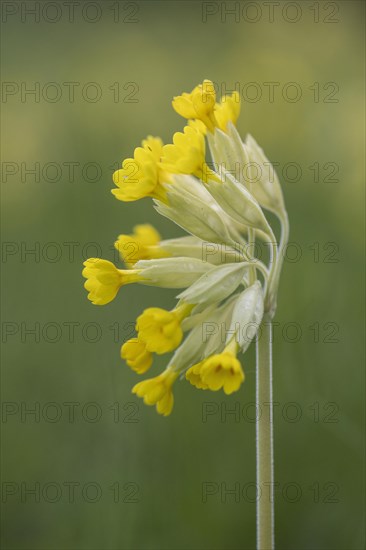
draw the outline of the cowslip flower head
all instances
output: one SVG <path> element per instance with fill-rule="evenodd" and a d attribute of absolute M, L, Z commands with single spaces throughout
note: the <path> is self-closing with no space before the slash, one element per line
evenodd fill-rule
<path fill-rule="evenodd" d="M 122 168 L 114 172 L 113 177 L 113 181 L 118 188 L 111 191 L 117 199 L 123 201 L 135 201 L 145 197 L 154 197 L 165 201 L 166 192 L 164 186 L 165 183 L 169 182 L 169 175 L 161 168 L 160 161 L 163 145 L 160 138 L 149 136 L 142 142 L 142 147 L 137 147 L 134 151 L 134 157 L 125 159 L 122 164 Z"/>
<path fill-rule="evenodd" d="M 91 258 L 84 262 L 84 269 L 82 275 L 87 279 L 84 286 L 89 292 L 88 298 L 94 305 L 104 305 L 112 301 L 117 294 L 121 286 L 139 281 L 139 271 L 135 270 L 118 270 L 113 263 L 109 261 L 97 258 Z"/>
<path fill-rule="evenodd" d="M 174 401 L 172 390 L 172 386 L 177 378 L 178 374 L 171 369 L 167 369 L 161 374 L 156 377 L 140 382 L 133 387 L 132 392 L 136 394 L 139 397 L 143 398 L 145 404 L 150 405 L 156 405 L 156 409 L 158 413 L 164 416 L 168 416 L 171 412 L 173 407 Z"/>
<path fill-rule="evenodd" d="M 142 224 L 140 225 L 136 225 L 133 229 L 133 234 L 127 235 L 124 234 L 120 235 L 115 243 L 115 247 L 119 252 L 122 259 L 127 266 L 130 267 L 134 266 L 136 262 L 140 260 L 157 258 L 168 257 L 169 253 L 160 247 L 161 237 L 158 231 L 151 224 Z"/>
<path fill-rule="evenodd" d="M 121 348 L 121 358 L 126 361 L 127 365 L 138 374 L 142 374 L 149 370 L 151 366 L 153 361 L 153 357 L 151 353 L 146 349 L 146 344 L 137 338 L 132 338 L 124 343 Z"/>
<path fill-rule="evenodd" d="M 135 226 L 133 234 L 121 234 L 114 245 L 129 269 L 121 270 L 106 260 L 89 259 L 85 263 L 84 275 L 89 299 L 100 306 L 113 300 L 121 286 L 132 282 L 163 288 L 177 289 L 177 306 L 168 311 L 159 307 L 147 308 L 136 320 L 136 336 L 122 345 L 120 355 L 129 367 L 140 375 L 148 371 L 153 361 L 153 355 L 173 352 L 164 371 L 159 375 L 136 384 L 132 391 L 148 405 L 156 405 L 157 413 L 167 416 L 172 412 L 174 400 L 171 387 L 178 378 L 188 380 L 194 387 L 208 391 L 222 391 L 228 395 L 240 389 L 245 379 L 238 353 L 245 353 L 253 341 L 264 318 L 272 318 L 275 312 L 280 273 L 289 233 L 288 221 L 279 180 L 263 151 L 250 135 L 243 141 L 235 126 L 240 112 L 240 96 L 236 92 L 217 101 L 213 82 L 206 80 L 190 93 L 184 93 L 173 100 L 173 108 L 189 121 L 183 131 L 175 133 L 171 144 L 164 145 L 160 139 L 149 137 L 134 151 L 134 158 L 124 161 L 113 177 L 117 188 L 112 192 L 119 200 L 131 201 L 150 196 L 157 212 L 173 222 L 188 234 L 182 237 L 162 240 L 158 232 L 148 224 Z M 267 215 L 267 210 L 275 214 L 281 223 L 281 238 L 278 244 Z M 261 248 L 256 246 L 260 240 L 270 249 L 265 263 L 259 255 Z M 213 162 L 209 167 L 206 160 L 206 144 Z M 256 167 L 259 175 L 255 182 Z"/>
<path fill-rule="evenodd" d="M 187 304 L 183 304 L 170 311 L 155 307 L 146 309 L 137 319 L 136 324 L 136 328 L 140 340 L 144 342 L 147 350 L 159 354 L 163 354 L 172 351 L 181 343 L 183 336 L 183 331 L 181 327 L 181 322 L 190 312 L 194 306 Z"/>

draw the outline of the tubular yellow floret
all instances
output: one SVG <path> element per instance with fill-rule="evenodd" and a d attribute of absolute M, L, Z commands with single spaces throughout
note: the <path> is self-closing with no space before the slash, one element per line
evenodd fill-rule
<path fill-rule="evenodd" d="M 132 338 L 123 344 L 121 348 L 121 358 L 125 360 L 128 366 L 138 374 L 142 374 L 146 372 L 151 366 L 153 361 L 152 354 L 146 349 L 146 345 L 141 341 L 137 338 Z"/>
<path fill-rule="evenodd" d="M 123 201 L 134 201 L 146 197 L 153 197 L 163 201 L 166 200 L 166 192 L 164 184 L 169 182 L 169 175 L 160 167 L 160 161 L 163 145 L 161 139 L 156 137 L 148 136 L 142 143 L 142 147 L 137 147 L 134 152 L 134 157 L 125 159 L 122 164 L 122 168 L 114 172 L 113 176 L 113 180 L 117 188 L 111 191 L 117 199 Z"/>
<path fill-rule="evenodd" d="M 193 175 L 201 179 L 206 183 L 208 177 L 215 179 L 217 178 L 216 174 L 209 168 L 205 161 L 205 142 L 204 135 L 195 125 L 186 125 L 183 132 L 176 132 L 173 137 L 173 144 L 164 145 L 163 149 L 161 165 L 168 172 L 175 174 L 180 174 Z"/>
<path fill-rule="evenodd" d="M 217 391 L 221 388 L 228 395 L 238 390 L 245 378 L 241 365 L 236 356 L 238 347 L 234 338 L 225 348 L 222 353 L 213 355 L 188 369 L 186 376 L 187 380 L 196 387 L 202 389 L 209 389 L 213 391 Z"/>
<path fill-rule="evenodd" d="M 209 388 L 207 384 L 203 382 L 202 378 L 201 377 L 201 372 L 202 362 L 201 362 L 194 365 L 187 370 L 186 375 L 186 379 L 194 386 L 199 389 L 207 389 Z"/>
<path fill-rule="evenodd" d="M 197 131 L 204 135 L 206 135 L 207 131 L 207 129 L 205 125 L 201 120 L 195 119 L 192 119 L 188 120 L 188 126 L 195 129 Z"/>
<path fill-rule="evenodd" d="M 84 268 L 82 272 L 83 277 L 87 279 L 83 286 L 89 291 L 88 298 L 94 305 L 104 305 L 112 301 L 115 297 L 120 287 L 132 283 L 137 282 L 141 279 L 139 274 L 141 270 L 119 270 L 112 262 L 97 258 L 90 258 L 84 262 Z"/>
<path fill-rule="evenodd" d="M 222 97 L 220 103 L 217 103 L 215 107 L 215 115 L 217 123 L 218 128 L 225 132 L 227 131 L 227 125 L 230 121 L 235 125 L 239 116 L 241 107 L 240 96 L 238 92 L 235 90 L 231 96 L 227 95 Z"/>
<path fill-rule="evenodd" d="M 214 113 L 216 100 L 216 96 L 213 83 L 209 80 L 204 80 L 203 83 L 197 86 L 189 93 L 184 93 L 179 96 L 173 98 L 172 105 L 176 112 L 185 118 L 190 119 L 197 119 L 203 122 L 208 129 L 212 132 L 216 124 Z"/>
<path fill-rule="evenodd" d="M 194 306 L 189 304 L 184 304 L 170 311 L 165 310 L 161 308 L 148 308 L 137 318 L 136 325 L 136 330 L 138 331 L 139 339 L 144 342 L 148 351 L 163 354 L 172 351 L 181 343 L 183 336 L 183 331 L 181 327 L 182 320 L 190 313 Z"/>
<path fill-rule="evenodd" d="M 179 374 L 170 369 L 168 369 L 156 377 L 140 382 L 133 387 L 132 392 L 136 394 L 139 397 L 143 398 L 145 404 L 150 405 L 156 405 L 156 409 L 158 413 L 167 416 L 171 413 L 173 407 L 174 401 L 172 390 L 172 386 Z"/>
<path fill-rule="evenodd" d="M 180 96 L 174 97 L 172 104 L 176 112 L 187 119 L 196 119 L 197 122 L 203 124 L 212 134 L 216 127 L 227 133 L 227 126 L 228 122 L 236 123 L 240 113 L 240 95 L 236 90 L 230 95 L 223 95 L 220 102 L 216 102 L 216 96 L 214 86 L 211 80 L 204 80 L 203 83 L 197 86 L 189 93 L 184 93 Z"/>
<path fill-rule="evenodd" d="M 167 252 L 163 250 L 159 247 L 161 237 L 157 230 L 150 224 L 143 224 L 137 225 L 133 228 L 133 234 L 129 235 L 119 235 L 118 239 L 115 243 L 115 247 L 119 252 L 121 257 L 127 266 L 130 267 L 140 260 L 161 258 L 170 256 Z"/>

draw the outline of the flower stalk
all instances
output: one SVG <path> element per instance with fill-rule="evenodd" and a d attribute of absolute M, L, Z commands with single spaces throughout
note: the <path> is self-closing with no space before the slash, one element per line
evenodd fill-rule
<path fill-rule="evenodd" d="M 256 454 L 257 498 L 256 508 L 257 526 L 257 550 L 274 550 L 274 480 L 273 429 L 273 399 L 272 376 L 272 321 L 269 315 L 265 315 L 257 335 L 256 347 Z"/>

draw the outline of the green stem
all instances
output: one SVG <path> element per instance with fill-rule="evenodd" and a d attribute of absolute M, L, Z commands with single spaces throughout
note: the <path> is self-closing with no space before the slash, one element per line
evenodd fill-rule
<path fill-rule="evenodd" d="M 256 399 L 257 411 L 256 434 L 256 458 L 257 480 L 257 550 L 274 550 L 274 487 L 273 464 L 273 408 L 272 385 L 272 323 L 269 315 L 265 315 L 258 333 L 256 347 Z"/>

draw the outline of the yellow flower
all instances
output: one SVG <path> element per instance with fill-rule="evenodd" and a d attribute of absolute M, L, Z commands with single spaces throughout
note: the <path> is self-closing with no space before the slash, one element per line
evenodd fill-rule
<path fill-rule="evenodd" d="M 204 80 L 203 83 L 194 88 L 191 93 L 184 93 L 180 96 L 174 97 L 172 104 L 176 112 L 185 118 L 190 119 L 197 119 L 203 122 L 212 133 L 216 124 L 214 112 L 216 97 L 213 83 L 209 80 Z"/>
<path fill-rule="evenodd" d="M 189 125 L 185 127 L 183 132 L 176 132 L 173 137 L 173 144 L 164 145 L 163 149 L 161 165 L 167 171 L 173 174 L 179 174 L 194 175 L 206 182 L 208 175 L 214 179 L 218 178 L 205 162 L 205 141 L 203 133 L 196 127 Z"/>
<path fill-rule="evenodd" d="M 179 374 L 169 369 L 168 369 L 156 377 L 140 382 L 133 387 L 132 392 L 144 399 L 144 403 L 148 405 L 156 405 L 157 412 L 167 417 L 171 412 L 173 407 L 174 401 L 172 390 L 172 386 Z"/>
<path fill-rule="evenodd" d="M 235 340 L 231 340 L 233 341 L 226 347 L 222 353 L 213 355 L 190 368 L 186 373 L 186 377 L 192 384 L 198 388 L 216 391 L 222 388 L 227 395 L 228 395 L 238 390 L 245 377 L 240 362 L 236 357 L 237 347 Z"/>
<path fill-rule="evenodd" d="M 176 348 L 182 340 L 183 336 L 183 331 L 181 327 L 181 321 L 188 315 L 194 306 L 189 304 L 184 304 L 171 311 L 168 311 L 161 308 L 148 308 L 137 318 L 136 327 L 139 337 L 146 345 L 146 349 L 151 352 L 155 352 L 161 354 L 169 352 Z"/>
<path fill-rule="evenodd" d="M 199 389 L 208 389 L 208 385 L 203 382 L 201 377 L 200 374 L 202 363 L 203 362 L 200 362 L 190 367 L 186 373 L 186 379 L 194 386 Z"/>
<path fill-rule="evenodd" d="M 227 132 L 227 125 L 229 121 L 235 125 L 239 116 L 241 106 L 239 93 L 235 90 L 231 96 L 226 95 L 222 97 L 220 103 L 215 104 L 215 109 L 214 113 L 217 125 L 222 131 Z"/>
<path fill-rule="evenodd" d="M 141 374 L 145 373 L 151 366 L 153 361 L 152 354 L 146 349 L 146 345 L 141 341 L 137 338 L 132 338 L 123 344 L 121 348 L 121 358 L 125 360 L 128 366 L 130 366 L 136 373 Z"/>
<path fill-rule="evenodd" d="M 217 127 L 226 133 L 229 120 L 235 125 L 240 113 L 240 95 L 236 90 L 230 95 L 224 95 L 219 103 L 216 103 L 216 96 L 213 83 L 209 80 L 204 80 L 204 82 L 193 89 L 191 93 L 185 93 L 174 98 L 172 104 L 176 112 L 187 119 L 196 119 L 196 123 L 203 123 L 211 133 Z M 200 126 L 196 125 L 196 129 L 200 129 Z M 188 123 L 193 126 L 195 124 Z"/>
<path fill-rule="evenodd" d="M 160 199 L 164 201 L 166 197 L 166 192 L 163 184 L 169 182 L 169 176 L 162 169 L 159 163 L 163 146 L 161 139 L 148 136 L 147 139 L 142 141 L 142 147 L 137 147 L 134 152 L 134 158 L 125 159 L 122 164 L 122 168 L 114 172 L 113 177 L 113 181 L 118 188 L 111 191 L 119 201 L 134 201 L 148 196 Z"/>
<path fill-rule="evenodd" d="M 161 236 L 150 224 L 141 224 L 143 225 L 138 225 L 133 228 L 134 232 L 132 235 L 119 235 L 118 239 L 115 243 L 115 247 L 119 252 L 123 260 L 128 267 L 133 266 L 138 261 L 144 259 L 153 259 L 171 256 L 159 247 Z"/>
<path fill-rule="evenodd" d="M 188 126 L 193 128 L 204 135 L 206 135 L 207 131 L 207 129 L 204 123 L 200 120 L 196 119 L 191 119 L 193 120 L 188 120 Z"/>
<path fill-rule="evenodd" d="M 87 279 L 84 286 L 89 292 L 88 298 L 94 305 L 104 305 L 112 301 L 115 297 L 120 287 L 127 284 L 139 281 L 140 277 L 139 274 L 140 270 L 119 270 L 109 261 L 97 258 L 90 258 L 83 263 L 85 267 L 81 274 Z"/>

